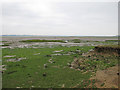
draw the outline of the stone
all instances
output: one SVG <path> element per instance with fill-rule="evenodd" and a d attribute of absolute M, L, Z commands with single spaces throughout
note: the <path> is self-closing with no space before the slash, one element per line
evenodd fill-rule
<path fill-rule="evenodd" d="M 46 75 L 46 73 L 43 73 L 44 78 Z"/>

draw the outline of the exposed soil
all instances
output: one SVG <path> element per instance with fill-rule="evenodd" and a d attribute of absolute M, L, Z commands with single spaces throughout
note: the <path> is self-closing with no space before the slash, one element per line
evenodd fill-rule
<path fill-rule="evenodd" d="M 104 45 L 102 46 L 97 46 L 95 47 L 95 51 L 100 53 L 107 54 L 105 53 L 109 54 L 113 54 L 116 55 L 114 54 L 118 55 L 120 50 L 120 49 L 119 45 Z"/>
<path fill-rule="evenodd" d="M 90 80 L 95 79 L 96 80 L 95 85 L 97 88 L 118 88 L 118 75 L 119 77 L 118 72 L 118 65 L 117 65 L 113 67 L 111 67 L 105 70 L 101 70 L 96 72 L 96 76 L 94 76 L 91 78 L 90 79 Z M 119 67 L 120 69 L 120 66 Z M 120 83 L 120 82 L 119 81 L 119 83 Z"/>

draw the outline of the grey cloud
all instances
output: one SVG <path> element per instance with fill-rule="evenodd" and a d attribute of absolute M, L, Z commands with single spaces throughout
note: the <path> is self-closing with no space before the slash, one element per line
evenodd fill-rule
<path fill-rule="evenodd" d="M 20 5 L 24 4 L 26 3 L 3 3 L 2 6 L 2 14 L 4 18 L 4 16 L 17 17 L 23 17 L 30 18 L 35 17 L 33 18 L 38 17 L 39 17 L 37 14 L 32 12 L 25 8 Z"/>
<path fill-rule="evenodd" d="M 52 3 L 51 8 L 50 7 L 51 12 L 50 12 L 48 7 L 48 11 L 44 12 L 39 11 L 42 7 L 37 8 L 38 10 L 38 12 L 34 12 L 34 9 L 28 9 L 30 8 L 25 5 L 30 3 L 29 2 L 27 3 L 3 3 L 2 7 L 3 23 L 3 34 L 38 34 L 42 35 L 46 34 L 51 35 L 116 35 L 117 33 L 117 19 L 118 21 L 117 12 L 117 3 L 113 2 L 99 2 L 101 3 L 95 2 L 60 2 Z M 31 6 L 32 8 L 32 3 Z M 45 17 L 44 15 L 45 12 Z"/>

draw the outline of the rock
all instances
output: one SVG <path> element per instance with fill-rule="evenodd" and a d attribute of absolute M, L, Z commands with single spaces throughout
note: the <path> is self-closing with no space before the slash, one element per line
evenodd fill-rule
<path fill-rule="evenodd" d="M 46 55 L 46 57 L 51 57 L 51 55 Z"/>
<path fill-rule="evenodd" d="M 0 71 L 0 73 L 3 73 L 3 71 Z"/>
<path fill-rule="evenodd" d="M 99 61 L 99 59 L 96 59 L 96 61 Z"/>
<path fill-rule="evenodd" d="M 28 76 L 31 77 L 31 75 Z"/>
<path fill-rule="evenodd" d="M 33 87 L 35 86 L 30 86 Z"/>
<path fill-rule="evenodd" d="M 44 64 L 44 68 L 47 68 L 47 64 Z"/>
<path fill-rule="evenodd" d="M 79 68 L 79 69 L 84 70 L 85 68 L 84 64 L 83 66 L 82 64 Z"/>
<path fill-rule="evenodd" d="M 58 52 L 62 52 L 64 50 L 59 50 L 61 51 L 53 51 L 57 53 Z"/>
<path fill-rule="evenodd" d="M 94 65 L 94 68 L 96 68 L 96 65 Z"/>
<path fill-rule="evenodd" d="M 6 61 L 10 62 L 8 61 L 13 62 L 24 60 L 27 58 L 14 58 L 13 59 L 9 59 Z"/>
<path fill-rule="evenodd" d="M 13 56 L 8 55 L 3 57 L 15 57 L 17 55 L 11 55 Z"/>
<path fill-rule="evenodd" d="M 18 64 L 16 64 L 16 66 L 21 66 Z"/>
<path fill-rule="evenodd" d="M 72 66 L 69 62 L 68 65 L 70 68 Z"/>
<path fill-rule="evenodd" d="M 91 57 L 89 54 L 88 57 Z"/>
<path fill-rule="evenodd" d="M 35 53 L 37 54 L 33 54 L 35 55 L 39 55 L 41 53 Z"/>
<path fill-rule="evenodd" d="M 63 54 L 51 54 L 54 55 L 59 56 Z"/>
<path fill-rule="evenodd" d="M 10 71 L 12 72 L 8 72 L 7 74 L 11 74 L 16 72 L 18 71 Z"/>
<path fill-rule="evenodd" d="M 52 62 L 55 63 L 55 61 Z"/>
<path fill-rule="evenodd" d="M 46 73 L 43 73 L 44 78 L 46 75 Z"/>
<path fill-rule="evenodd" d="M 5 68 L 6 65 L 2 65 L 2 68 Z"/>

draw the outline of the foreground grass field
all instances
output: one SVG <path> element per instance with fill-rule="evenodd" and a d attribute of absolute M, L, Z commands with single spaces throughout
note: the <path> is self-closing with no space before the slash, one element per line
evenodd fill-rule
<path fill-rule="evenodd" d="M 117 65 L 118 61 L 118 56 L 106 55 L 106 56 L 102 54 L 97 53 L 92 54 L 87 53 L 91 51 L 96 47 L 92 46 L 73 46 L 69 47 L 65 46 L 56 46 L 49 48 L 51 47 L 44 46 L 46 47 L 38 48 L 16 48 L 12 49 L 6 48 L 2 50 L 3 62 L 3 70 L 4 68 L 3 75 L 3 80 L 2 85 L 3 83 L 3 88 L 75 88 L 84 88 L 89 87 L 90 83 L 92 83 L 92 88 L 93 88 L 97 87 L 94 85 L 95 81 L 95 80 L 90 81 L 89 79 L 95 74 L 97 70 L 103 70 L 110 67 Z"/>
<path fill-rule="evenodd" d="M 6 70 L 3 73 L 3 88 L 17 88 L 15 87 L 28 88 L 32 87 L 37 88 L 62 88 L 60 87 L 68 88 L 76 86 L 77 84 L 81 84 L 83 80 L 86 80 L 90 78 L 92 74 L 91 72 L 84 74 L 82 72 L 69 68 L 67 64 L 68 62 L 72 62 L 74 58 L 75 57 L 79 57 L 81 53 L 86 52 L 94 47 L 83 46 L 85 47 L 76 47 L 78 46 L 72 47 L 65 47 L 57 46 L 59 47 L 49 48 L 47 47 L 43 48 L 39 48 L 35 49 L 31 48 L 23 48 L 7 49 L 3 49 L 3 65 L 5 65 Z M 13 61 L 14 62 L 7 61 L 12 58 L 25 58 L 27 59 L 15 62 Z M 77 49 L 81 50 L 81 52 L 68 55 L 69 52 L 79 50 Z M 54 53 L 59 53 L 58 50 L 63 50 L 61 53 L 64 55 L 57 55 Z M 9 54 L 9 56 L 16 55 L 15 57 L 4 57 L 4 56 L 8 56 Z M 51 58 L 54 62 L 55 63 L 50 63 L 49 61 Z M 44 64 L 47 64 L 47 68 L 44 67 Z M 45 74 L 46 76 L 43 75 Z M 38 53 L 40 54 L 37 54 Z"/>

